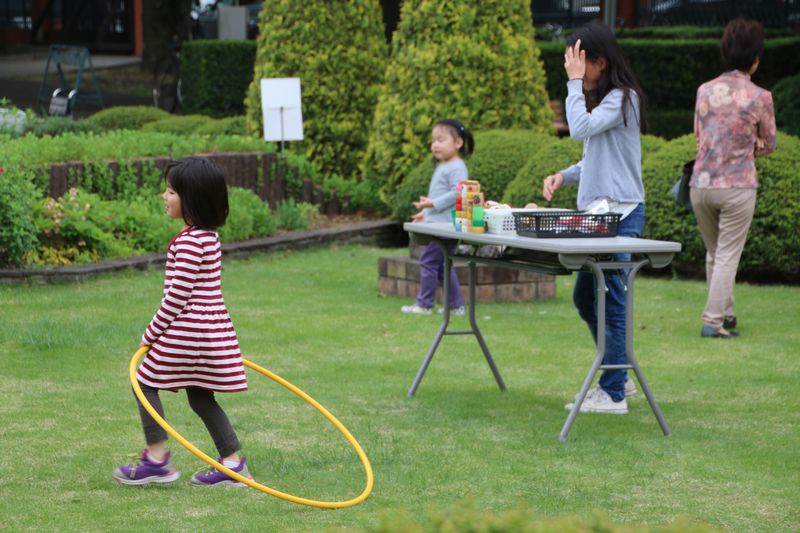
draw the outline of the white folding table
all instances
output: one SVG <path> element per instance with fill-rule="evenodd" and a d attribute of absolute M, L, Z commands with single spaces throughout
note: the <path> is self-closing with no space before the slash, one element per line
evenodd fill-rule
<path fill-rule="evenodd" d="M 632 369 L 666 437 L 671 432 L 634 354 L 633 347 L 633 290 L 635 277 L 641 268 L 648 265 L 658 269 L 669 265 L 675 253 L 681 250 L 681 243 L 625 237 L 597 238 L 531 238 L 508 234 L 478 234 L 456 231 L 451 223 L 404 223 L 404 230 L 408 232 L 412 241 L 419 244 L 435 243 L 442 249 L 445 259 L 443 290 L 443 302 L 449 302 L 449 279 L 452 262 L 455 258 L 466 260 L 469 267 L 469 319 L 471 330 L 448 331 L 450 316 L 449 305 L 444 305 L 443 320 L 408 392 L 409 398 L 414 395 L 444 335 L 474 335 L 501 390 L 507 389 L 476 322 L 475 313 L 476 263 L 490 264 L 502 267 L 554 274 L 568 274 L 579 270 L 590 271 L 595 276 L 598 326 L 596 355 L 558 438 L 564 442 L 597 372 L 604 369 Z M 602 365 L 605 349 L 605 272 L 626 270 L 626 340 L 627 364 L 615 365 Z M 507 247 L 505 253 L 499 258 L 480 257 L 476 253 L 479 246 L 496 245 Z M 449 252 L 447 241 L 455 241 L 472 246 L 472 253 Z M 615 261 L 613 254 L 631 254 L 631 261 Z"/>

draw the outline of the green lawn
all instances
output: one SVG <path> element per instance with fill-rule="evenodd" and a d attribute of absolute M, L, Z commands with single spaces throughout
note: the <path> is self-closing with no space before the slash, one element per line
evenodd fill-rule
<path fill-rule="evenodd" d="M 0 438 L 0 529 L 19 531 L 316 531 L 327 528 L 375 527 L 386 510 L 401 509 L 414 518 L 469 498 L 477 509 L 499 511 L 522 505 L 541 517 L 575 516 L 589 520 L 599 510 L 616 524 L 666 525 L 679 518 L 732 531 L 797 531 L 800 526 L 800 404 L 797 391 L 800 372 L 800 287 L 739 285 L 736 296 L 742 338 L 731 341 L 699 338 L 705 284 L 639 277 L 636 290 L 635 350 L 674 434 L 665 439 L 642 394 L 631 401 L 628 416 L 579 415 L 566 444 L 556 439 L 567 414 L 562 407 L 576 393 L 591 362 L 592 340 L 571 305 L 571 277 L 560 277 L 556 300 L 523 304 L 486 304 L 478 307 L 481 327 L 509 389 L 500 393 L 474 339 L 463 336 L 445 338 L 414 400 L 405 395 L 439 323 L 437 317 L 405 316 L 398 309 L 406 301 L 377 295 L 377 257 L 406 251 L 343 247 L 225 261 L 224 292 L 245 356 L 286 378 L 319 400 L 351 430 L 371 459 L 377 483 L 367 502 L 350 509 L 326 511 L 286 503 L 252 490 L 219 490 L 190 487 L 188 479 L 203 463 L 174 443 L 174 461 L 184 476 L 172 486 L 132 488 L 115 484 L 110 472 L 144 444 L 126 370 L 142 331 L 159 304 L 163 272 L 157 270 L 110 275 L 73 285 L 0 286 L 3 318 L 0 322 Z M 295 396 L 259 374 L 250 374 L 250 392 L 222 397 L 257 479 L 277 489 L 316 499 L 350 499 L 361 491 L 365 477 L 357 456 L 334 427 Z M 163 394 L 167 417 L 175 428 L 212 456 L 216 453 L 199 419 L 189 409 L 183 394 Z"/>

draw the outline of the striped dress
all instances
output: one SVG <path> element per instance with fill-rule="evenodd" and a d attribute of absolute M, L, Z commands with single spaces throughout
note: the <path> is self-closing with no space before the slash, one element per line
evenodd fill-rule
<path fill-rule="evenodd" d="M 198 387 L 219 392 L 233 392 L 247 390 L 247 385 L 237 337 L 221 293 L 221 248 L 217 232 L 188 226 L 177 234 L 168 246 L 164 295 L 160 307 L 144 333 L 142 341 L 151 346 L 136 374 L 140 382 L 159 389 L 174 390 L 190 387 Z"/>

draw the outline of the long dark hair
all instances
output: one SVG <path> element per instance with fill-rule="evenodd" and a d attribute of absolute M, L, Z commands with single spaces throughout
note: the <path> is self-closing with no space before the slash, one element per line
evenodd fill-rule
<path fill-rule="evenodd" d="M 448 128 L 455 138 L 461 138 L 463 141 L 462 146 L 459 150 L 460 155 L 464 159 L 468 157 L 474 150 L 475 141 L 471 132 L 457 119 L 448 118 L 440 121 L 433 127 L 442 126 Z"/>
<path fill-rule="evenodd" d="M 224 174 L 218 166 L 208 159 L 201 157 L 187 157 L 169 165 L 165 173 L 165 181 L 179 196 L 184 219 L 187 224 L 204 229 L 215 230 L 225 224 L 229 210 L 227 187 Z"/>
<path fill-rule="evenodd" d="M 584 25 L 567 38 L 567 46 L 573 46 L 579 38 L 581 42 L 581 50 L 585 50 L 587 60 L 595 61 L 603 57 L 607 64 L 601 75 L 595 90 L 586 92 L 587 110 L 590 111 L 596 107 L 608 93 L 614 89 L 619 89 L 623 91 L 623 102 L 622 107 L 624 124 L 627 126 L 628 111 L 632 105 L 630 90 L 634 91 L 638 97 L 639 109 L 634 111 L 638 118 L 641 133 L 646 133 L 647 129 L 646 108 L 646 97 L 634 75 L 629 67 L 617 42 L 610 28 L 604 24 L 595 21 Z"/>

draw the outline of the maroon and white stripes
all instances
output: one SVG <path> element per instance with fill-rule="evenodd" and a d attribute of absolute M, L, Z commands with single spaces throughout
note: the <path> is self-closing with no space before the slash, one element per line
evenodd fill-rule
<path fill-rule="evenodd" d="M 143 334 L 142 341 L 150 346 L 150 350 L 137 371 L 138 380 L 155 388 L 173 390 L 189 387 L 199 387 L 220 392 L 246 391 L 247 385 L 237 338 L 221 293 L 221 252 L 219 239 L 216 232 L 190 227 L 181 231 L 170 243 L 168 247 L 164 293 L 161 305 Z"/>

